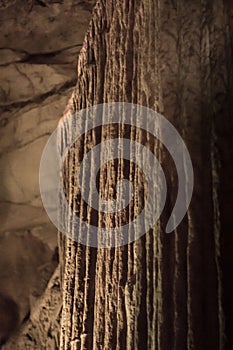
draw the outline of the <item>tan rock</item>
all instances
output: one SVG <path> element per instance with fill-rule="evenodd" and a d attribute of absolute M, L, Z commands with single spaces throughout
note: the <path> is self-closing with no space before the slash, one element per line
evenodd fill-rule
<path fill-rule="evenodd" d="M 54 250 L 51 250 L 47 244 L 34 235 L 28 230 L 24 231 L 14 231 L 5 233 L 0 235 L 1 244 L 0 247 L 0 294 L 1 294 L 11 297 L 16 302 L 19 307 L 19 314 L 21 322 L 25 318 L 30 308 L 30 297 L 31 295 L 37 298 L 42 294 L 57 264 L 57 260 L 54 256 Z"/>
<path fill-rule="evenodd" d="M 18 203 L 30 203 L 33 199 L 39 195 L 39 168 L 41 156 L 42 153 L 49 136 L 44 136 L 42 135 L 25 146 L 3 155 L 0 160 L 0 173 L 1 181 L 0 200 L 3 201 Z"/>
<path fill-rule="evenodd" d="M 33 227 L 37 225 L 48 224 L 50 221 L 43 207 L 36 207 L 29 205 L 0 202 L 0 223 L 1 221 L 0 233 L 9 230 L 9 231 L 24 228 L 28 228 Z"/>
<path fill-rule="evenodd" d="M 9 48 L 9 42 L 11 47 L 17 50 L 26 52 L 30 54 L 57 52 L 75 45 L 82 44 L 85 32 L 90 21 L 92 8 L 95 3 L 95 0 L 77 1 L 68 0 L 64 1 L 45 1 L 45 6 L 41 6 L 35 1 L 33 7 L 27 5 L 32 2 L 26 1 L 15 1 L 14 5 L 1 11 L 1 20 L 3 24 L 1 27 L 1 47 Z"/>
<path fill-rule="evenodd" d="M 0 65 L 5 65 L 11 63 L 20 61 L 26 57 L 26 53 L 21 52 L 10 49 L 0 49 Z"/>
<path fill-rule="evenodd" d="M 33 103 L 27 105 L 19 110 L 16 109 L 10 112 L 3 113 L 2 118 L 2 123 L 0 126 L 0 154 L 7 152 L 12 149 L 14 150 L 18 147 L 26 144 L 41 135 L 53 132 L 62 113 L 65 108 L 68 99 L 73 89 L 72 87 L 71 89 L 67 89 L 58 94 L 53 95 L 47 98 L 39 104 Z"/>
<path fill-rule="evenodd" d="M 40 64 L 33 65 L 35 64 L 18 63 L 18 64 L 10 64 L 6 70 L 5 67 L 0 67 L 1 84 L 0 97 L 0 105 L 3 106 L 9 105 L 21 102 L 32 101 L 37 99 L 41 96 L 52 92 L 56 93 L 56 91 L 67 83 L 71 83 L 75 77 L 75 73 L 72 68 L 66 66 L 62 67 L 58 65 L 51 66 Z"/>

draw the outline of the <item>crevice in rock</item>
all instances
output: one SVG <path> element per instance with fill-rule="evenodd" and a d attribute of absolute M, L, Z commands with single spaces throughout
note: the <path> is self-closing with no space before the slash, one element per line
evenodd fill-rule
<path fill-rule="evenodd" d="M 4 106 L 0 109 L 0 113 L 2 114 L 5 112 L 9 112 L 13 109 L 18 108 L 22 108 L 29 105 L 30 104 L 37 104 L 41 103 L 49 97 L 55 95 L 55 94 L 59 94 L 70 88 L 75 87 L 77 80 L 78 79 L 72 79 L 61 86 L 57 86 L 53 89 L 46 93 L 29 100 L 25 101 L 16 102 L 8 105 Z"/>

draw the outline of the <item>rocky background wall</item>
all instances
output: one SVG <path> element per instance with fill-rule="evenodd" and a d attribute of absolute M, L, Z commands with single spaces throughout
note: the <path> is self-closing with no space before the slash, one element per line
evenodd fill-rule
<path fill-rule="evenodd" d="M 1 1 L 0 1 L 0 179 L 0 342 L 4 342 L 11 334 L 17 323 L 17 312 L 20 324 L 24 323 L 24 335 L 7 346 L 11 349 L 55 349 L 56 338 L 51 335 L 48 339 L 49 328 L 54 319 L 49 312 L 57 312 L 56 306 L 59 299 L 59 277 L 54 277 L 57 282 L 51 282 L 47 290 L 54 288 L 56 296 L 44 293 L 46 286 L 58 263 L 56 230 L 49 220 L 44 210 L 40 199 L 38 179 L 40 158 L 45 144 L 49 136 L 55 128 L 76 83 L 77 78 L 76 69 L 77 59 L 90 19 L 94 1 L 63 0 L 39 1 Z M 38 329 L 38 320 L 40 320 L 40 329 Z M 52 337 L 55 343 L 49 343 Z M 42 310 L 42 314 L 38 314 L 38 310 Z"/>
<path fill-rule="evenodd" d="M 166 173 L 171 188 L 170 201 L 158 225 L 138 241 L 120 248 L 105 250 L 86 247 L 62 236 L 61 251 L 63 266 L 63 308 L 61 313 L 61 299 L 58 266 L 44 293 L 36 288 L 36 301 L 31 292 L 32 282 L 25 283 L 19 298 L 20 285 L 12 282 L 13 270 L 9 270 L 4 280 L 4 292 L 0 306 L 3 311 L 11 309 L 13 317 L 20 307 L 20 318 L 28 317 L 17 337 L 10 340 L 4 349 L 148 349 L 231 350 L 233 346 L 232 328 L 233 316 L 232 298 L 233 290 L 232 267 L 232 156 L 232 2 L 227 0 L 168 1 L 148 0 L 137 1 L 117 0 L 99 0 L 78 64 L 78 84 L 67 112 L 105 101 L 133 101 L 159 110 L 177 127 L 188 145 L 194 165 L 195 183 L 193 199 L 187 216 L 174 234 L 168 237 L 164 233 L 163 226 L 175 193 L 175 174 L 172 168 Z M 2 128 L 3 132 L 2 175 L 3 240 L 6 244 L 1 255 L 6 258 L 15 247 L 23 247 L 15 265 L 22 265 L 18 280 L 25 276 L 25 267 L 34 259 L 29 275 L 38 276 L 37 271 L 46 271 L 45 286 L 57 263 L 54 257 L 56 239 L 39 202 L 37 182 L 31 182 L 33 171 L 38 175 L 38 151 L 56 124 L 60 116 L 51 117 L 59 103 L 63 110 L 75 82 L 75 76 L 71 66 L 76 64 L 71 57 L 77 56 L 80 43 L 77 23 L 90 14 L 83 2 L 35 1 L 28 2 L 1 2 L 4 26 L 2 51 L 6 58 L 2 68 Z M 71 203 L 77 193 L 73 185 L 73 160 L 71 156 L 66 176 Z M 118 175 L 113 166 L 101 188 L 114 181 Z M 24 33 L 21 41 L 14 34 L 13 27 L 21 28 Z M 45 11 L 56 18 L 49 25 L 44 16 Z M 162 161 L 167 162 L 166 154 L 157 148 Z M 47 251 L 44 264 L 40 263 L 43 248 Z M 71 46 L 64 45 L 72 36 L 75 41 Z M 9 142 L 10 138 L 17 141 L 18 149 Z M 25 247 L 27 240 L 31 240 L 27 255 Z M 63 18 L 62 27 L 57 31 L 59 19 Z M 32 49 L 22 49 L 19 42 L 26 48 L 29 41 Z M 10 329 L 3 329 L 3 336 L 8 335 Z M 63 131 L 73 133 L 66 124 Z M 28 257 L 27 263 L 22 262 L 22 256 Z M 31 258 L 32 240 L 35 247 Z M 62 332 L 59 344 L 60 320 Z M 22 178 L 26 179 L 27 186 L 23 185 Z M 34 254 L 38 248 L 39 258 Z M 46 32 L 51 24 L 51 32 Z M 4 265 L 9 268 L 8 260 Z"/>

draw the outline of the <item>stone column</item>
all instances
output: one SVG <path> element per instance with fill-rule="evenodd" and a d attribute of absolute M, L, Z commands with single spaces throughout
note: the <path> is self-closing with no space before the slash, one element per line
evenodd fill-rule
<path fill-rule="evenodd" d="M 231 296 L 233 291 L 232 278 L 232 241 L 231 228 L 232 189 L 230 156 L 232 152 L 232 5 L 230 1 L 217 0 L 207 1 L 108 0 L 98 2 L 79 57 L 77 86 L 63 119 L 81 109 L 100 103 L 117 101 L 137 103 L 153 109 L 163 114 L 179 131 L 186 143 L 193 162 L 195 183 L 192 201 L 187 214 L 177 229 L 167 236 L 164 229 L 177 194 L 177 178 L 174 166 L 165 149 L 158 146 L 157 154 L 165 170 L 169 191 L 165 208 L 160 220 L 151 230 L 138 240 L 122 247 L 108 249 L 87 247 L 61 235 L 60 254 L 63 265 L 63 307 L 61 323 L 61 350 L 76 349 L 157 349 L 161 350 L 176 349 L 231 349 L 233 340 L 230 330 L 233 321 Z M 69 203 L 76 203 L 79 211 L 88 222 L 92 213 L 81 200 L 76 202 L 78 192 L 75 186 L 74 171 L 87 151 L 101 140 L 101 132 L 96 132 L 77 142 L 67 158 L 64 174 L 64 182 Z M 111 163 L 106 171 L 105 183 L 99 183 L 102 189 L 117 180 L 121 167 Z M 62 136 L 61 143 L 75 131 L 65 122 L 61 127 Z M 133 166 L 128 174 L 136 185 L 140 175 Z M 145 190 L 141 190 L 139 198 L 142 204 Z M 101 225 L 101 216 L 97 213 L 96 219 Z M 136 135 L 131 131 L 128 138 L 133 139 Z M 114 224 L 115 216 L 110 223 Z"/>

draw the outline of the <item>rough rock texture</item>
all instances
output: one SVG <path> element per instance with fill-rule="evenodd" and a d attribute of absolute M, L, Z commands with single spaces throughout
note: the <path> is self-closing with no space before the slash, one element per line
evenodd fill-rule
<path fill-rule="evenodd" d="M 29 350 L 59 350 L 59 344 L 60 322 L 60 316 L 62 304 L 60 285 L 59 267 L 54 273 L 43 295 L 36 301 L 31 310 L 30 317 L 21 329 L 19 334 L 16 333 L 8 343 L 1 348 L 4 350 L 11 350 L 13 349 L 18 350 L 22 349 Z"/>
<path fill-rule="evenodd" d="M 61 255 L 63 263 L 63 307 L 61 324 L 62 328 L 60 349 L 157 349 L 161 350 L 176 349 L 232 349 L 233 341 L 231 329 L 233 321 L 232 238 L 231 208 L 233 203 L 232 184 L 227 180 L 232 178 L 232 87 L 233 78 L 232 71 L 232 22 L 233 7 L 230 1 L 217 0 L 192 1 L 146 0 L 140 1 L 110 0 L 98 2 L 78 63 L 78 83 L 61 125 L 61 143 L 74 132 L 68 122 L 69 115 L 80 109 L 99 103 L 113 101 L 135 102 L 152 108 L 164 114 L 180 132 L 189 149 L 194 166 L 195 184 L 192 202 L 186 217 L 174 233 L 166 236 L 164 229 L 176 196 L 177 181 L 174 166 L 165 149 L 157 145 L 156 152 L 165 170 L 170 190 L 164 213 L 155 228 L 134 243 L 115 249 L 97 249 L 83 246 L 61 235 Z M 74 170 L 79 164 L 86 151 L 100 141 L 100 135 L 93 133 L 75 145 L 67 160 L 64 172 L 66 192 L 71 205 L 80 194 L 75 185 Z M 123 167 L 114 168 L 111 163 L 105 180 L 100 181 L 100 191 L 106 189 L 107 197 L 113 198 L 105 185 L 109 183 L 114 185 Z M 93 212 L 82 201 L 74 207 L 88 222 Z M 137 188 L 137 173 L 131 168 L 131 175 Z M 103 217 L 99 214 L 97 220 L 103 225 Z M 107 137 L 111 138 L 114 133 L 111 128 Z M 114 224 L 114 217 L 110 223 Z"/>
<path fill-rule="evenodd" d="M 7 211 L 11 212 L 11 202 L 14 207 L 15 217 L 14 224 L 18 229 L 24 225 L 28 228 L 28 218 L 22 219 L 22 205 L 25 213 L 31 213 L 31 217 L 42 216 L 40 210 L 42 206 L 39 198 L 38 173 L 40 159 L 43 148 L 49 136 L 55 128 L 63 112 L 72 88 L 76 81 L 76 67 L 77 57 L 90 19 L 91 11 L 94 1 L 82 1 L 62 1 L 29 2 L 5 1 L 1 3 L 0 14 L 1 35 L 0 44 L 0 75 L 1 79 L 0 96 L 0 172 L 1 176 L 0 203 L 3 207 L 5 219 Z M 40 222 L 49 222 L 45 213 L 43 218 L 39 218 Z M 12 229 L 12 220 L 8 219 L 8 224 Z M 31 3 L 31 8 L 27 7 Z M 8 229 L 7 225 L 3 229 Z"/>
<path fill-rule="evenodd" d="M 57 257 L 54 252 L 54 244 L 52 237 L 51 230 L 49 230 L 48 224 L 40 227 L 36 227 L 26 231 L 25 230 L 12 232 L 8 232 L 1 234 L 0 243 L 0 264 L 1 268 L 0 272 L 1 288 L 1 294 L 10 295 L 17 304 L 20 305 L 20 321 L 23 321 L 29 312 L 31 304 L 35 298 L 41 295 L 46 287 L 48 281 L 57 265 Z M 46 240 L 42 232 L 46 232 L 48 239 Z"/>
<path fill-rule="evenodd" d="M 43 292 L 57 264 L 56 250 L 57 244 L 57 236 L 56 229 L 50 222 L 43 208 L 39 191 L 39 165 L 42 151 L 49 136 L 55 129 L 75 85 L 77 77 L 76 67 L 78 54 L 82 45 L 83 38 L 88 26 L 94 1 L 79 1 L 75 0 L 59 1 L 37 1 L 32 0 L 14 1 L 0 1 L 0 25 L 1 29 L 0 42 L 0 180 L 0 292 L 17 302 L 20 312 L 20 322 L 27 316 L 31 307 Z M 0 336 L 4 325 L 0 318 Z M 34 349 L 42 349 L 38 341 Z M 26 349 L 21 341 L 19 348 Z M 45 326 L 45 337 L 47 330 Z M 11 349 L 17 348 L 13 345 Z"/>

